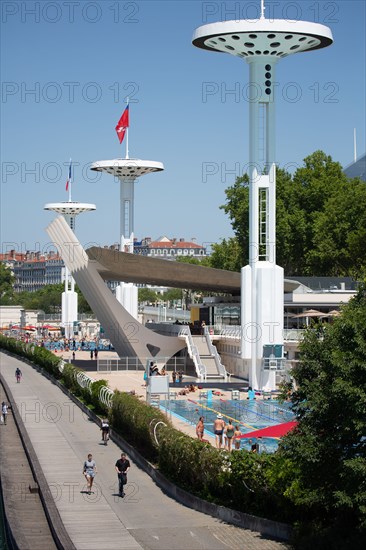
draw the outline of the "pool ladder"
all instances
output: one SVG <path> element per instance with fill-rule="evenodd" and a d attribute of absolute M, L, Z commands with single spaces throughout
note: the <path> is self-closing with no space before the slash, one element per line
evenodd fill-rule
<path fill-rule="evenodd" d="M 151 394 L 150 398 L 150 402 L 149 404 L 154 407 L 159 408 L 160 408 L 160 394 Z"/>

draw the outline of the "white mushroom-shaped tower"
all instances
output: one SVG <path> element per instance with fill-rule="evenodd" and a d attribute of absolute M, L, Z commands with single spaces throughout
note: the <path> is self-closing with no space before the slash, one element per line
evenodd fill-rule
<path fill-rule="evenodd" d="M 61 324 L 64 328 L 66 338 L 72 338 L 74 335 L 74 324 L 78 319 L 78 297 L 75 291 L 75 281 L 71 276 L 67 267 L 65 267 L 65 282 L 64 291 L 62 294 L 61 319 Z M 77 216 L 83 213 L 96 210 L 96 204 L 85 203 L 69 200 L 69 201 L 49 203 L 44 205 L 44 210 L 53 211 L 63 216 L 71 229 L 75 232 L 75 226 L 76 216 Z"/>
<path fill-rule="evenodd" d="M 241 349 L 244 371 L 249 377 L 249 383 L 253 388 L 272 390 L 276 388 L 276 373 L 285 367 L 283 348 L 283 306 L 284 278 L 283 269 L 276 265 L 276 212 L 275 208 L 276 194 L 275 115 L 276 78 L 275 69 L 279 60 L 291 54 L 316 50 L 329 46 L 333 41 L 331 30 L 326 26 L 312 22 L 264 19 L 264 4 L 261 0 L 261 19 L 216 22 L 199 27 L 194 33 L 192 43 L 197 47 L 210 51 L 230 54 L 244 59 L 249 65 L 249 176 L 250 180 L 249 191 L 249 265 L 242 268 L 241 305 L 242 342 Z"/>
<path fill-rule="evenodd" d="M 147 174 L 164 170 L 164 165 L 160 162 L 128 158 L 98 161 L 92 164 L 91 170 L 95 171 L 104 172 L 114 176 L 120 183 L 120 251 L 127 252 L 133 253 L 134 233 L 134 187 L 136 179 Z M 137 319 L 137 287 L 130 283 L 120 282 L 116 289 L 116 296 L 119 301 L 133 317 Z"/>

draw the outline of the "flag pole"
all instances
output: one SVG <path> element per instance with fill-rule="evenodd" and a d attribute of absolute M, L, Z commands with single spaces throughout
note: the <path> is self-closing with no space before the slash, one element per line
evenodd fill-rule
<path fill-rule="evenodd" d="M 126 130 L 126 154 L 125 158 L 128 159 L 129 159 L 129 124 Z M 127 97 L 127 108 L 129 104 L 129 97 Z"/>
<path fill-rule="evenodd" d="M 71 202 L 71 194 L 72 178 L 72 170 L 71 163 L 72 161 L 70 157 L 70 162 L 69 167 L 70 175 L 69 188 L 68 192 L 69 190 L 69 202 Z"/>

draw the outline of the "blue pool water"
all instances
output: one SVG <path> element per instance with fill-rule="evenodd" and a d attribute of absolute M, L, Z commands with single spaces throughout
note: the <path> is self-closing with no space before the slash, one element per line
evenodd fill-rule
<path fill-rule="evenodd" d="M 279 403 L 275 400 L 254 401 L 213 399 L 211 403 L 207 403 L 207 399 L 196 399 L 193 395 L 192 399 L 182 400 L 160 401 L 161 408 L 166 412 L 180 416 L 190 424 L 195 425 L 200 416 L 204 416 L 205 432 L 213 435 L 213 423 L 218 413 L 221 413 L 227 424 L 230 418 L 234 426 L 238 424 L 242 433 L 248 433 L 255 430 L 294 420 L 294 416 L 287 403 Z M 261 438 L 255 441 L 259 444 L 260 452 L 273 452 L 277 449 L 278 443 L 278 439 L 268 438 Z M 250 445 L 247 438 L 241 439 L 241 449 L 245 449 L 250 450 Z"/>

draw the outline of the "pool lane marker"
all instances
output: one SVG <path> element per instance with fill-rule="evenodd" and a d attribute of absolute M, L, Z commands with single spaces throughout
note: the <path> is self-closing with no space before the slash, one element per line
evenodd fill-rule
<path fill-rule="evenodd" d="M 248 411 L 260 417 L 262 417 L 273 422 L 273 419 L 270 417 L 262 413 L 260 413 L 256 411 L 251 411 L 251 410 L 248 406 L 242 405 L 240 403 L 240 406 L 244 408 L 245 411 Z M 225 403 L 228 401 L 224 399 L 221 399 L 219 400 Z M 254 428 L 257 429 L 259 428 Z"/>

